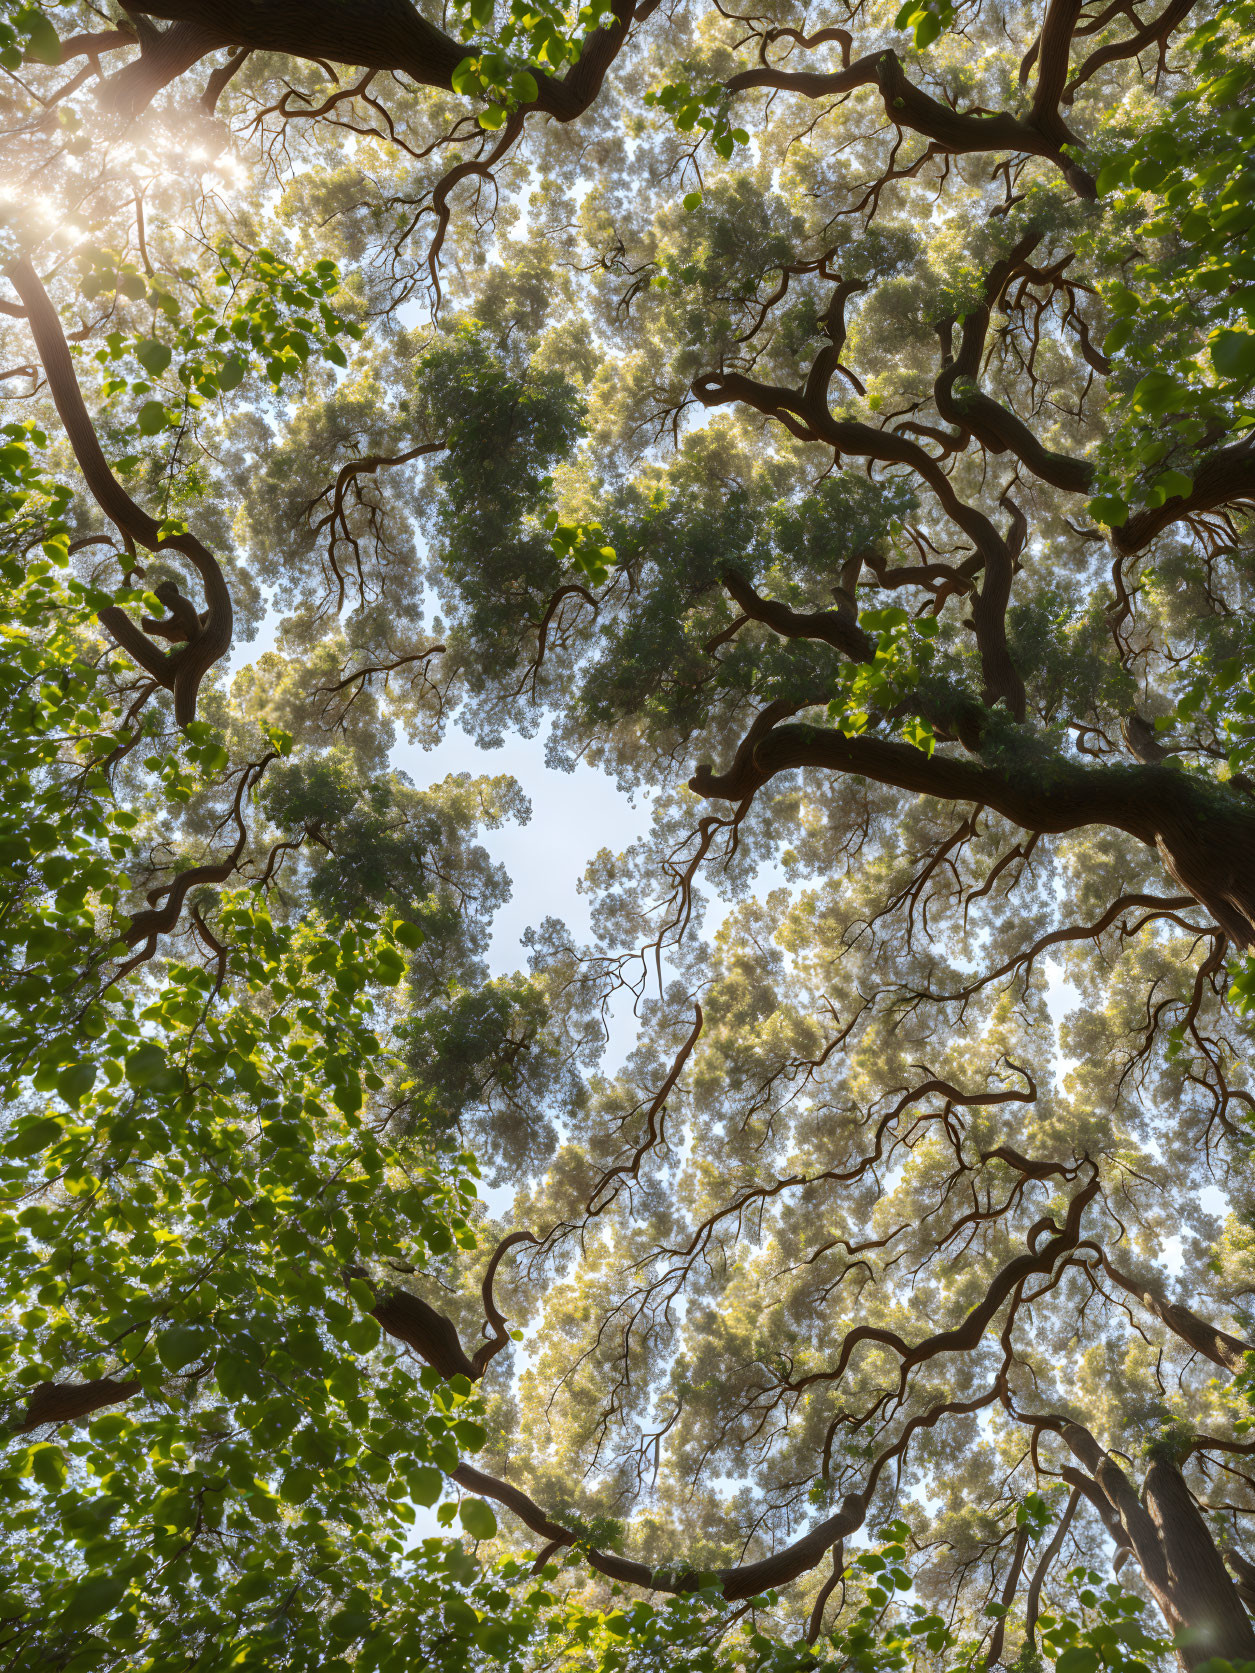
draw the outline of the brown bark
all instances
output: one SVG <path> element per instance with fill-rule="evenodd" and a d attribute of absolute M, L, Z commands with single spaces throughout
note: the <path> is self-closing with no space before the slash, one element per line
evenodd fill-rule
<path fill-rule="evenodd" d="M 1049 0 L 1037 50 L 1038 71 L 1029 121 L 1041 132 L 1059 146 L 1078 143 L 1060 115 L 1059 108 L 1066 84 L 1073 34 L 1084 7 L 1084 0 Z"/>
<path fill-rule="evenodd" d="M 1063 104 L 1071 104 L 1078 88 L 1091 78 L 1098 70 L 1109 63 L 1138 56 L 1152 44 L 1163 44 L 1177 25 L 1185 19 L 1196 4 L 1196 0 L 1170 0 L 1170 4 L 1157 17 L 1137 30 L 1134 34 L 1100 48 L 1085 60 L 1061 96 Z"/>
<path fill-rule="evenodd" d="M 936 1332 L 913 1345 L 891 1330 L 869 1325 L 857 1325 L 844 1336 L 835 1366 L 830 1370 L 808 1373 L 787 1385 L 796 1392 L 822 1382 L 840 1383 L 855 1348 L 865 1341 L 889 1347 L 900 1359 L 901 1390 L 905 1389 L 908 1370 L 947 1353 L 972 1352 L 1003 1305 L 1031 1276 L 1051 1273 L 1061 1256 L 1075 1249 L 1080 1239 L 1080 1226 L 1085 1209 L 1099 1192 L 1099 1175 L 1095 1168 L 1088 1183 L 1071 1198 L 1062 1229 L 1049 1219 L 1040 1221 L 1028 1232 L 1028 1251 L 1008 1261 L 992 1276 L 983 1299 L 970 1309 L 960 1325 Z M 1055 1233 L 1037 1248 L 1037 1241 L 1045 1230 Z"/>
<path fill-rule="evenodd" d="M 22 300 L 52 396 L 87 487 L 105 515 L 133 542 L 155 551 L 175 551 L 188 560 L 199 574 L 208 606 L 196 638 L 170 652 L 154 645 L 120 608 L 108 607 L 98 614 L 102 624 L 146 672 L 173 693 L 176 722 L 182 727 L 194 719 L 200 684 L 210 667 L 231 649 L 233 618 L 231 596 L 220 566 L 210 552 L 190 533 L 162 537 L 159 523 L 134 501 L 114 475 L 104 455 L 81 392 L 59 317 L 37 273 L 26 258 L 20 258 L 4 270 Z"/>
<path fill-rule="evenodd" d="M 994 264 L 985 280 L 986 303 L 971 310 L 963 319 L 958 354 L 952 354 L 953 322 L 946 322 L 942 330 L 942 369 L 934 383 L 934 400 L 941 417 L 995 455 L 1011 452 L 1036 477 L 1063 490 L 1080 494 L 1092 492 L 1094 469 L 1087 461 L 1047 450 L 1017 414 L 995 401 L 977 387 L 993 308 L 997 306 L 1011 281 L 1024 270 L 1028 257 L 1041 242 L 1044 232 L 1031 227 L 1004 259 Z M 1074 5 L 1074 0 L 1054 0 L 1052 12 Z"/>
<path fill-rule="evenodd" d="M 688 783 L 701 796 L 744 803 L 777 773 L 804 766 L 849 773 L 912 792 L 988 806 L 1034 833 L 1058 834 L 1096 824 L 1123 830 L 1157 849 L 1170 875 L 1208 911 L 1238 948 L 1255 947 L 1255 803 L 1237 791 L 1193 778 L 1166 764 L 1093 768 L 1060 758 L 1025 758 L 1020 766 L 993 767 L 969 758 L 926 754 L 910 745 L 869 735 L 846 737 L 837 731 L 801 724 L 772 725 L 722 773 L 703 763 Z"/>
<path fill-rule="evenodd" d="M 1147 1472 L 1143 1495 L 1149 1517 L 1158 1535 L 1164 1562 L 1166 1615 L 1175 1612 L 1180 1625 L 1191 1629 L 1192 1642 L 1179 1653 L 1186 1666 L 1192 1668 L 1211 1657 L 1248 1661 L 1255 1659 L 1255 1629 L 1207 1526 L 1175 1463 L 1156 1459 Z"/>
<path fill-rule="evenodd" d="M 141 54 L 103 82 L 99 95 L 103 107 L 127 120 L 134 120 L 159 92 L 212 52 L 231 44 L 230 37 L 211 21 L 178 23 L 160 32 L 138 13 L 137 28 Z"/>
<path fill-rule="evenodd" d="M 784 637 L 815 639 L 830 644 L 853 661 L 870 661 L 875 651 L 875 640 L 859 626 L 853 608 L 806 613 L 796 611 L 781 603 L 762 598 L 744 577 L 734 570 L 727 570 L 721 577 L 722 584 L 747 617 L 763 622 Z"/>
<path fill-rule="evenodd" d="M 410 1347 L 446 1378 L 461 1375 L 472 1381 L 477 1379 L 473 1362 L 465 1352 L 453 1322 L 421 1299 L 405 1291 L 397 1291 L 383 1298 L 372 1311 L 372 1315 L 388 1334 Z"/>
<path fill-rule="evenodd" d="M 1135 1297 L 1183 1341 L 1214 1364 L 1236 1373 L 1245 1370 L 1245 1355 L 1255 1352 L 1255 1347 L 1212 1324 L 1181 1304 L 1167 1301 L 1155 1287 L 1124 1272 L 1113 1264 L 1104 1253 L 1100 1253 L 1101 1268 L 1109 1278 L 1127 1293 Z"/>
<path fill-rule="evenodd" d="M 1189 1629 L 1189 1640 L 1177 1651 L 1185 1669 L 1194 1669 L 1212 1657 L 1248 1661 L 1255 1659 L 1255 1630 L 1208 1527 L 1175 1462 L 1160 1457 L 1151 1462 L 1140 1498 L 1124 1471 L 1083 1426 L 1066 1420 L 1053 1420 L 1049 1426 L 1057 1429 L 1088 1475 L 1065 1469 L 1064 1476 L 1095 1502 L 1117 1543 L 1126 1543 L 1140 1565 L 1146 1582 L 1172 1632 Z"/>
<path fill-rule="evenodd" d="M 1219 449 L 1194 468 L 1192 475 L 1193 488 L 1189 496 L 1173 496 L 1161 507 L 1134 513 L 1123 525 L 1111 531 L 1112 542 L 1120 553 L 1131 554 L 1141 550 L 1157 535 L 1172 524 L 1191 514 L 1208 511 L 1227 504 L 1255 502 L 1255 443 L 1247 439 Z"/>
<path fill-rule="evenodd" d="M 44 1425 L 53 1425 L 80 1420 L 104 1408 L 127 1401 L 140 1391 L 141 1383 L 137 1380 L 119 1380 L 105 1378 L 79 1384 L 40 1383 L 31 1391 L 23 1420 L 9 1432 L 14 1435 L 24 1434 Z"/>
<path fill-rule="evenodd" d="M 1255 1613 L 1255 1566 L 1238 1550 L 1228 1546 L 1223 1553 L 1226 1564 L 1234 1576 L 1239 1596 L 1249 1612 Z"/>
<path fill-rule="evenodd" d="M 784 1549 L 758 1561 L 714 1570 L 726 1602 L 736 1602 L 789 1583 L 818 1564 L 833 1545 L 858 1529 L 866 1516 L 866 1502 L 859 1495 L 847 1494 L 839 1511 Z M 463 1463 L 453 1473 L 453 1479 L 469 1490 L 506 1506 L 530 1529 L 558 1547 L 576 1545 L 579 1536 L 551 1519 L 530 1497 L 513 1486 Z M 591 1567 L 615 1581 L 669 1593 L 682 1593 L 699 1588 L 704 1572 L 690 1569 L 651 1569 L 648 1565 L 594 1549 L 585 1551 Z"/>
<path fill-rule="evenodd" d="M 1012 1561 L 1000 1599 L 1001 1604 L 1008 1610 L 1014 1601 L 1028 1548 L 1029 1530 L 1026 1524 L 1018 1532 L 1014 1547 Z M 1001 1661 L 1005 1639 L 1006 1615 L 996 1619 L 985 1660 L 986 1668 L 991 1669 Z"/>
<path fill-rule="evenodd" d="M 454 69 L 474 50 L 431 23 L 407 0 L 149 0 L 129 8 L 135 13 L 169 21 L 178 29 L 203 31 L 208 44 L 200 55 L 218 45 L 274 52 L 302 59 L 398 73 L 423 86 L 451 89 Z M 533 65 L 539 95 L 529 108 L 566 122 L 575 119 L 591 105 L 632 24 L 652 14 L 659 0 L 614 0 L 615 23 L 590 34 L 579 59 L 563 76 L 549 76 Z M 157 73 L 145 79 L 138 68 L 129 95 L 138 109 L 167 83 Z"/>
<path fill-rule="evenodd" d="M 853 420 L 835 418 L 825 400 L 809 387 L 805 392 L 764 384 L 738 373 L 704 375 L 693 383 L 692 392 L 703 405 L 716 406 L 740 401 L 783 423 L 795 436 L 829 444 L 837 455 L 847 454 L 883 463 L 905 465 L 930 487 L 948 517 L 973 541 L 983 569 L 983 581 L 971 607 L 985 683 L 985 700 L 991 704 L 1001 700 L 1016 719 L 1024 719 L 1026 698 L 1023 683 L 1008 653 L 1005 618 L 1014 572 L 1014 559 L 1007 543 L 990 518 L 958 497 L 944 469 L 923 447 L 902 435 Z"/>
<path fill-rule="evenodd" d="M 794 92 L 806 98 L 836 97 L 866 86 L 879 90 L 888 121 L 928 138 L 939 150 L 956 155 L 1001 151 L 1041 156 L 1059 168 L 1078 196 L 1091 199 L 1096 195 L 1092 178 L 1060 151 L 1059 121 L 1044 126 L 1033 120 L 1025 122 L 1007 113 L 981 114 L 959 112 L 931 97 L 908 79 L 896 52 L 891 49 L 869 53 L 837 72 L 791 71 L 767 67 L 736 73 L 726 84 L 730 93 L 763 89 Z"/>
<path fill-rule="evenodd" d="M 1080 1488 L 1073 1486 L 1069 1499 L 1054 1534 L 1044 1550 L 1030 1581 L 1026 1596 L 1025 1619 L 1026 1640 L 1030 1650 L 1036 1650 L 1036 1625 L 1040 1610 L 1041 1591 L 1047 1574 L 1058 1556 L 1082 1495 Z"/>

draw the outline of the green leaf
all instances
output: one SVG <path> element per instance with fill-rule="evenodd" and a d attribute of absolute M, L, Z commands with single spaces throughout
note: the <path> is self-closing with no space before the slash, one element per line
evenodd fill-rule
<path fill-rule="evenodd" d="M 44 1118 L 20 1127 L 5 1143 L 5 1154 L 18 1159 L 24 1159 L 39 1153 L 59 1141 L 62 1133 L 62 1123 L 54 1118 Z"/>
<path fill-rule="evenodd" d="M 1078 1646 L 1064 1651 L 1056 1663 L 1056 1673 L 1096 1673 L 1099 1663 L 1099 1657 L 1095 1650 L 1087 1646 Z"/>
<path fill-rule="evenodd" d="M 503 1622 L 489 1619 L 479 1624 L 475 1632 L 475 1641 L 479 1648 L 498 1662 L 503 1662 L 509 1655 L 513 1646 L 513 1637 L 508 1628 Z"/>
<path fill-rule="evenodd" d="M 165 1052 L 154 1042 L 146 1042 L 127 1056 L 125 1068 L 126 1078 L 136 1089 L 166 1089 L 170 1072 Z"/>
<path fill-rule="evenodd" d="M 296 1466 L 286 1473 L 280 1485 L 280 1495 L 285 1502 L 292 1504 L 303 1504 L 310 1498 L 317 1484 L 317 1478 L 313 1471 L 303 1466 Z"/>
<path fill-rule="evenodd" d="M 411 1496 L 419 1504 L 425 1507 L 429 1507 L 435 1504 L 442 1494 L 444 1483 L 444 1478 L 441 1471 L 433 1466 L 423 1465 L 411 1470 L 408 1477 Z"/>
<path fill-rule="evenodd" d="M 138 414 L 138 432 L 145 437 L 156 435 L 168 427 L 169 421 L 165 406 L 161 401 L 149 400 L 142 405 Z"/>
<path fill-rule="evenodd" d="M 1151 417 L 1161 416 L 1171 411 L 1188 407 L 1190 390 L 1173 374 L 1157 371 L 1142 379 L 1133 392 L 1132 403 L 1135 409 Z"/>
<path fill-rule="evenodd" d="M 1240 330 L 1224 329 L 1214 334 L 1210 341 L 1210 352 L 1213 365 L 1218 375 L 1227 379 L 1242 381 L 1255 377 L 1255 335 Z"/>
<path fill-rule="evenodd" d="M 247 372 L 248 364 L 246 357 L 239 355 L 234 355 L 226 360 L 216 374 L 219 388 L 224 392 L 231 392 L 242 382 Z"/>
<path fill-rule="evenodd" d="M 1096 187 L 1099 197 L 1104 196 L 1127 180 L 1131 162 L 1127 155 L 1114 159 L 1101 169 L 1097 177 Z"/>
<path fill-rule="evenodd" d="M 74 1589 L 66 1609 L 66 1615 L 73 1624 L 80 1628 L 90 1622 L 104 1619 L 112 1615 L 127 1590 L 128 1578 L 115 1575 L 94 1575 L 84 1580 Z"/>
<path fill-rule="evenodd" d="M 1110 527 L 1118 527 L 1126 521 L 1129 515 L 1129 507 L 1119 495 L 1108 494 L 1098 496 L 1091 500 L 1086 507 L 1088 514 L 1098 522 Z"/>
<path fill-rule="evenodd" d="M 61 61 L 61 43 L 55 28 L 39 7 L 26 7 L 18 15 L 17 21 L 28 37 L 28 53 L 31 58 L 48 65 L 59 65 Z"/>
<path fill-rule="evenodd" d="M 464 1529 L 474 1540 L 491 1539 L 497 1534 L 497 1524 L 495 1516 L 491 1508 L 484 1500 L 477 1498 L 467 1498 L 462 1500 L 459 1511 L 459 1518 Z"/>
<path fill-rule="evenodd" d="M 686 212 L 693 212 L 701 206 L 703 199 L 702 191 L 694 191 L 685 195 L 682 200 L 682 206 Z"/>
<path fill-rule="evenodd" d="M 171 362 L 172 352 L 169 346 L 155 339 L 145 339 L 138 344 L 135 351 L 136 357 L 148 372 L 153 376 L 159 376 L 165 371 Z"/>
<path fill-rule="evenodd" d="M 66 1479 L 67 1469 L 67 1459 L 61 1448 L 51 1443 L 41 1443 L 31 1448 L 27 1454 L 26 1470 L 41 1485 L 50 1490 L 59 1490 Z"/>
<path fill-rule="evenodd" d="M 452 1426 L 459 1443 L 469 1451 L 480 1451 L 487 1442 L 487 1432 L 480 1424 L 468 1419 L 460 1419 Z"/>
<path fill-rule="evenodd" d="M 464 96 L 470 96 L 478 90 L 480 83 L 475 59 L 468 56 L 460 61 L 452 73 L 451 86 L 454 91 Z"/>
<path fill-rule="evenodd" d="M 371 1616 L 362 1610 L 345 1609 L 337 1612 L 328 1619 L 327 1626 L 331 1634 L 339 1640 L 348 1641 L 358 1638 L 370 1628 Z"/>
<path fill-rule="evenodd" d="M 1121 349 L 1132 335 L 1136 324 L 1132 316 L 1118 319 L 1103 341 L 1103 353 L 1109 356 Z"/>
<path fill-rule="evenodd" d="M 70 1066 L 59 1075 L 56 1084 L 57 1091 L 64 1101 L 75 1107 L 89 1094 L 96 1080 L 97 1071 L 95 1063 L 84 1060 Z"/>
<path fill-rule="evenodd" d="M 205 1328 L 186 1324 L 175 1324 L 162 1332 L 157 1343 L 158 1354 L 163 1364 L 172 1371 L 177 1371 L 194 1362 L 202 1356 L 212 1339 L 209 1331 Z"/>

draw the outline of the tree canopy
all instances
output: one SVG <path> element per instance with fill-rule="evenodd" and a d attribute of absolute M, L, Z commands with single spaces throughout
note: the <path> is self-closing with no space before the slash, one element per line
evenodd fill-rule
<path fill-rule="evenodd" d="M 765 5 L 376 0 L 47 0 L 0 14 L 1 430 L 0 1070 L 4 1088 L 0 1646 L 13 1668 L 795 1670 L 1122 1669 L 1255 1662 L 1255 1177 L 1255 7 L 1250 0 L 922 0 Z M 592 764 L 651 807 L 648 835 L 589 864 L 590 937 L 544 918 L 513 974 L 492 974 L 490 929 L 512 886 L 485 833 L 534 811 L 511 776 L 456 773 L 424 786 L 395 757 L 452 734 L 488 747 L 543 729 L 553 765 Z M 629 999 L 631 1050 L 607 1049 Z"/>

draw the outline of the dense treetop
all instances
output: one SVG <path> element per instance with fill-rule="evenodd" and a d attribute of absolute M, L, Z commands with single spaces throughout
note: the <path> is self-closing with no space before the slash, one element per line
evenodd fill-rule
<path fill-rule="evenodd" d="M 6 1099 L 0 1641 L 15 1667 L 691 1667 L 1122 1666 L 1255 1658 L 1248 1381 L 1255 1261 L 1251 1007 L 1255 1004 L 1255 264 L 1255 10 L 1250 3 L 793 5 L 415 5 L 406 0 L 5 5 L 0 50 L 4 801 L 0 811 L 0 1048 Z M 413 781 L 392 754 L 460 728 L 483 745 L 543 728 L 554 763 L 592 762 L 654 808 L 648 837 L 589 866 L 593 940 L 539 922 L 517 973 L 489 973 L 490 924 L 511 886 L 483 834 L 533 810 L 508 776 Z M 640 1027 L 625 1060 L 604 1058 L 607 1017 L 628 993 Z M 419 1538 L 415 1507 L 431 1507 L 453 1537 Z"/>

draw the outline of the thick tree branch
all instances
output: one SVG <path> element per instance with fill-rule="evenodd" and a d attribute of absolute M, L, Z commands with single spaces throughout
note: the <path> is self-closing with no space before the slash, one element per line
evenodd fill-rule
<path fill-rule="evenodd" d="M 865 86 L 879 90 L 888 121 L 926 137 L 941 151 L 958 155 L 992 152 L 1024 153 L 1043 157 L 1058 167 L 1078 196 L 1091 199 L 1096 195 L 1092 178 L 1061 151 L 1057 118 L 1050 131 L 1005 113 L 989 115 L 959 112 L 936 100 L 908 80 L 897 53 L 890 49 L 869 53 L 837 72 L 788 71 L 767 66 L 735 74 L 726 84 L 731 94 L 762 89 L 792 92 L 813 100 L 847 94 Z"/>
<path fill-rule="evenodd" d="M 141 54 L 107 79 L 100 88 L 99 98 L 104 107 L 128 121 L 133 120 L 146 109 L 158 93 L 211 53 L 232 44 L 231 35 L 220 28 L 213 18 L 181 22 L 166 30 L 157 30 L 147 20 L 148 7 L 127 7 L 135 21 Z"/>
<path fill-rule="evenodd" d="M 198 690 L 207 670 L 231 649 L 233 617 L 230 593 L 217 559 L 190 533 L 162 536 L 159 523 L 135 503 L 114 475 L 104 455 L 80 390 L 66 339 L 52 301 L 29 260 L 21 257 L 5 270 L 22 301 L 56 408 L 88 489 L 105 515 L 134 543 L 159 552 L 176 551 L 191 562 L 203 584 L 207 608 L 196 638 L 172 652 L 163 652 L 146 639 L 120 608 L 108 607 L 100 612 L 100 620 L 145 671 L 173 693 L 176 722 L 182 727 L 195 718 Z"/>
<path fill-rule="evenodd" d="M 855 1493 L 845 1496 L 841 1509 L 799 1540 L 766 1558 L 714 1571 L 726 1602 L 743 1600 L 788 1583 L 816 1566 L 836 1543 L 859 1529 L 866 1515 L 866 1500 Z M 453 1479 L 471 1491 L 506 1506 L 533 1531 L 556 1546 L 573 1546 L 580 1536 L 551 1519 L 529 1496 L 511 1485 L 463 1463 L 453 1473 Z M 693 1569 L 651 1569 L 648 1565 L 587 1547 L 586 1558 L 594 1569 L 621 1583 L 676 1594 L 696 1590 L 703 1582 L 704 1572 Z"/>
<path fill-rule="evenodd" d="M 806 766 L 858 775 L 914 793 L 987 805 L 1029 830 L 1052 835 L 1094 824 L 1113 826 L 1156 848 L 1172 877 L 1206 908 L 1232 941 L 1240 947 L 1255 945 L 1255 807 L 1242 793 L 1183 774 L 1171 765 L 1088 766 L 1060 757 L 1044 758 L 1028 747 L 1020 761 L 997 767 L 938 753 L 929 756 L 910 745 L 869 735 L 847 737 L 836 731 L 800 724 L 757 726 L 756 733 L 742 744 L 729 771 L 718 775 L 704 763 L 688 782 L 702 796 L 745 803 L 776 773 Z"/>
<path fill-rule="evenodd" d="M 1061 95 L 1061 101 L 1068 106 L 1073 102 L 1076 92 L 1106 64 L 1138 56 L 1148 47 L 1155 44 L 1163 48 L 1172 32 L 1194 8 L 1197 0 L 1172 0 L 1160 15 L 1123 40 L 1111 43 L 1097 50 L 1086 59 Z"/>
<path fill-rule="evenodd" d="M 1112 1263 L 1105 1253 L 1099 1255 L 1103 1273 L 1126 1293 L 1134 1297 L 1188 1346 L 1215 1364 L 1235 1373 L 1245 1370 L 1247 1354 L 1255 1353 L 1255 1346 L 1211 1324 L 1184 1305 L 1166 1300 L 1153 1285 L 1126 1273 Z"/>
<path fill-rule="evenodd" d="M 1030 229 L 1004 259 L 994 265 L 986 278 L 984 303 L 964 316 L 959 353 L 953 356 L 950 347 L 954 321 L 947 321 L 942 329 L 943 367 L 934 384 L 934 401 L 941 416 L 995 455 L 1010 451 L 1035 477 L 1061 489 L 1078 494 L 1092 492 L 1094 469 L 1088 462 L 1046 449 L 1020 417 L 981 391 L 977 384 L 992 312 L 1043 236 L 1039 229 Z"/>
<path fill-rule="evenodd" d="M 943 468 L 921 446 L 902 435 L 853 420 L 835 418 L 824 401 L 801 391 L 764 384 L 739 373 L 707 374 L 693 382 L 692 392 L 702 404 L 711 407 L 740 401 L 786 424 L 795 435 L 829 444 L 838 455 L 848 454 L 882 463 L 904 465 L 922 479 L 936 496 L 947 516 L 974 542 L 984 566 L 983 583 L 971 606 L 986 685 L 987 702 L 1002 700 L 1015 718 L 1024 718 L 1026 699 L 1023 683 L 1011 659 L 1006 639 L 1005 614 L 1014 572 L 1014 559 L 1001 533 L 985 514 L 959 498 Z"/>
<path fill-rule="evenodd" d="M 1141 551 L 1162 531 L 1181 519 L 1227 505 L 1250 505 L 1255 502 L 1255 441 L 1248 439 L 1217 450 L 1192 469 L 1192 492 L 1186 496 L 1173 496 L 1161 507 L 1136 512 L 1122 525 L 1111 530 L 1111 540 L 1119 552 L 1129 554 Z"/>
<path fill-rule="evenodd" d="M 26 1434 L 44 1425 L 54 1425 L 81 1420 L 100 1410 L 129 1400 L 140 1391 L 142 1384 L 137 1380 L 122 1380 L 103 1378 L 91 1382 L 74 1384 L 40 1383 L 30 1393 L 22 1421 L 9 1432 L 13 1435 Z"/>
<path fill-rule="evenodd" d="M 851 660 L 858 662 L 870 661 L 875 654 L 876 642 L 857 622 L 856 616 L 851 609 L 808 613 L 797 612 L 787 605 L 762 598 L 745 577 L 735 570 L 725 570 L 720 579 L 725 589 L 748 618 L 762 622 L 783 637 L 821 640 L 831 645 Z"/>
<path fill-rule="evenodd" d="M 426 19 L 409 0 L 148 0 L 127 9 L 175 24 L 162 40 L 183 29 L 189 50 L 193 29 L 206 41 L 197 57 L 222 45 L 404 75 L 419 85 L 451 90 L 453 73 L 462 60 L 477 51 L 475 43 L 462 43 Z M 527 107 L 568 123 L 583 113 L 595 98 L 633 23 L 643 20 L 655 10 L 659 0 L 613 0 L 614 24 L 591 32 L 579 59 L 563 76 L 552 76 L 533 66 L 539 96 Z M 138 109 L 172 78 L 154 65 L 146 81 L 137 64 L 128 110 Z"/>

